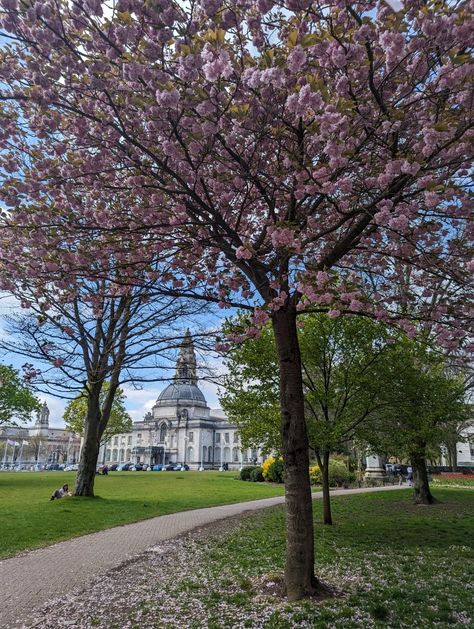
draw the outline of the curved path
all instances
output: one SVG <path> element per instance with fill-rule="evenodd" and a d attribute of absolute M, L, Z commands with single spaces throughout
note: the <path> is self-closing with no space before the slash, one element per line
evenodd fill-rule
<path fill-rule="evenodd" d="M 0 561 L 0 628 L 7 629 L 18 627 L 28 627 L 27 619 L 32 610 L 49 600 L 66 594 L 75 588 L 85 588 L 93 579 L 142 553 L 149 547 L 203 525 L 215 522 L 217 530 L 219 520 L 249 511 L 265 508 L 284 503 L 284 496 L 193 510 L 160 516 L 78 537 Z M 402 489 L 398 486 L 331 491 L 332 496 Z M 323 492 L 315 492 L 312 499 L 320 499 Z"/>

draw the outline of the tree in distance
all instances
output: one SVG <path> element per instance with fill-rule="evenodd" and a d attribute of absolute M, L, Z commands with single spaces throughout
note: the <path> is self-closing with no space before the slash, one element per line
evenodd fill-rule
<path fill-rule="evenodd" d="M 305 414 L 310 446 L 316 457 L 322 473 L 323 495 L 323 524 L 332 524 L 329 489 L 329 455 L 354 438 L 360 425 L 370 417 L 375 417 L 381 408 L 382 402 L 378 387 L 389 386 L 379 378 L 378 367 L 383 355 L 389 348 L 390 335 L 384 325 L 359 316 L 330 319 L 325 313 L 301 316 L 298 333 L 302 364 L 302 374 L 305 398 Z M 244 443 L 254 446 L 262 442 L 268 451 L 275 450 L 280 452 L 282 447 L 279 419 L 278 357 L 271 328 L 267 324 L 257 338 L 247 339 L 229 352 L 226 362 L 228 373 L 225 377 L 220 401 L 231 420 L 237 424 Z M 241 317 L 240 326 L 245 324 Z"/>
<path fill-rule="evenodd" d="M 115 393 L 107 425 L 101 436 L 99 446 L 108 442 L 114 435 L 129 432 L 132 426 L 132 419 L 126 410 L 124 403 L 126 397 L 119 386 Z M 85 424 L 88 407 L 87 401 L 88 397 L 86 391 L 84 394 L 77 397 L 69 402 L 64 412 L 63 418 L 66 425 L 66 429 L 81 436 L 84 436 Z M 105 382 L 102 388 L 99 398 L 99 404 L 102 413 L 107 399 L 110 386 L 109 382 Z"/>
<path fill-rule="evenodd" d="M 12 366 L 0 365 L 0 426 L 5 425 L 16 425 L 18 422 L 23 423 L 31 419 L 32 413 L 40 409 L 40 402 L 36 396 L 32 393 L 31 389 Z"/>
<path fill-rule="evenodd" d="M 87 409 L 82 428 L 83 443 L 74 492 L 75 496 L 92 496 L 99 449 L 107 434 L 107 428 L 121 384 L 128 383 L 137 387 L 163 377 L 163 369 L 172 365 L 172 354 L 181 341 L 183 327 L 204 311 L 206 304 L 160 295 L 154 278 L 133 286 L 120 286 L 120 273 L 117 265 L 112 279 L 80 277 L 69 274 L 67 280 L 67 290 L 34 278 L 25 278 L 14 290 L 14 294 L 29 314 L 6 317 L 8 334 L 0 340 L 0 346 L 6 351 L 27 357 L 30 362 L 25 367 L 25 375 L 36 389 L 52 393 L 67 399 L 80 397 Z"/>
<path fill-rule="evenodd" d="M 440 351 L 422 342 L 400 337 L 385 355 L 378 367 L 377 382 L 381 384 L 380 393 L 382 404 L 380 411 L 361 427 L 362 438 L 377 452 L 410 460 L 413 469 L 414 503 L 428 505 L 434 502 L 429 486 L 426 461 L 431 453 L 435 459 L 439 457 L 440 447 L 451 435 L 454 426 L 465 423 L 473 413 L 466 401 L 466 387 L 462 374 L 452 374 L 446 359 Z"/>

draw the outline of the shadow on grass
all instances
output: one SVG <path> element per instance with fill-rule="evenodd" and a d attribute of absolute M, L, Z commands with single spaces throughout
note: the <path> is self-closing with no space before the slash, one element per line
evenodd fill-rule
<path fill-rule="evenodd" d="M 437 502 L 431 506 L 413 505 L 411 491 L 402 489 L 403 499 L 394 500 L 393 494 L 368 494 L 360 497 L 356 496 L 339 497 L 332 501 L 334 527 L 319 525 L 321 518 L 321 504 L 315 503 L 315 521 L 318 535 L 331 544 L 331 539 L 342 539 L 353 549 L 379 548 L 395 550 L 406 549 L 447 549 L 451 546 L 462 546 L 474 549 L 474 496 L 460 494 L 456 491 L 456 496 L 449 495 L 451 490 L 436 491 Z"/>

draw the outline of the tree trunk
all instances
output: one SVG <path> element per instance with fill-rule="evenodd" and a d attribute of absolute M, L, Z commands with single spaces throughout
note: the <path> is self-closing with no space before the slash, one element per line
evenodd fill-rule
<path fill-rule="evenodd" d="M 88 401 L 88 411 L 84 426 L 83 442 L 74 493 L 77 496 L 94 496 L 94 484 L 99 451 L 99 439 L 100 407 L 99 398 L 100 390 L 90 390 Z"/>
<path fill-rule="evenodd" d="M 331 505 L 330 501 L 329 480 L 329 451 L 325 451 L 323 454 L 323 464 L 321 469 L 322 475 L 322 482 L 323 504 L 323 524 L 328 525 L 332 525 Z"/>
<path fill-rule="evenodd" d="M 435 501 L 430 491 L 427 471 L 426 466 L 425 457 L 421 454 L 418 453 L 411 456 L 411 461 L 413 469 L 414 499 L 415 504 L 432 505 Z"/>
<path fill-rule="evenodd" d="M 296 324 L 296 312 L 283 309 L 274 313 L 272 321 L 280 367 L 281 430 L 285 475 L 285 496 L 287 511 L 287 538 L 285 576 L 286 592 L 289 600 L 293 601 L 314 594 L 319 584 L 314 575 L 314 543 L 311 489 L 309 475 L 309 448 L 304 409 L 304 398 L 301 367 L 301 361 Z"/>
<path fill-rule="evenodd" d="M 448 464 L 451 468 L 451 472 L 455 472 L 457 468 L 457 443 L 451 443 L 447 446 L 448 456 Z"/>

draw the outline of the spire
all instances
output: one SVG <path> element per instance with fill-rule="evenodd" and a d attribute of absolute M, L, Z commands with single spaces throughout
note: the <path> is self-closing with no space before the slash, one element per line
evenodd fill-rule
<path fill-rule="evenodd" d="M 176 365 L 176 370 L 174 378 L 175 381 L 180 382 L 188 383 L 196 385 L 197 383 L 196 368 L 196 360 L 194 348 L 194 345 L 190 331 L 187 329 L 181 345 Z"/>

